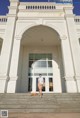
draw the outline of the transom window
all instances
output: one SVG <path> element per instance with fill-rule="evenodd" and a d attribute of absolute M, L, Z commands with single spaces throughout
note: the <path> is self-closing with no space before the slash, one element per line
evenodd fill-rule
<path fill-rule="evenodd" d="M 38 54 L 34 53 L 36 54 L 29 54 L 29 71 L 28 75 L 31 75 L 34 76 L 32 75 L 37 76 L 40 74 L 38 73 L 42 73 L 43 76 L 52 75 L 53 75 L 52 70 L 52 54 L 44 54 L 46 53 L 42 54 Z"/>
<path fill-rule="evenodd" d="M 49 54 L 41 53 L 43 54 L 38 53 L 37 55 L 37 53 L 31 54 L 33 53 L 29 54 L 29 65 L 28 80 L 28 91 L 35 91 L 33 89 L 38 92 L 38 80 L 39 74 L 42 74 L 44 81 L 45 85 L 44 83 L 43 90 L 45 92 L 53 92 L 53 71 L 52 58 L 52 54 L 48 53 Z"/>
<path fill-rule="evenodd" d="M 52 67 L 52 55 L 50 54 L 30 54 L 29 57 L 29 68 L 39 68 Z"/>

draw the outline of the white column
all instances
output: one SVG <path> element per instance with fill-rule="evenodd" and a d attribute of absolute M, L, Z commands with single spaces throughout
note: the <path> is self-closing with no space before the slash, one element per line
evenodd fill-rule
<path fill-rule="evenodd" d="M 69 41 L 71 49 L 73 63 L 74 71 L 75 76 L 74 74 L 74 76 L 77 86 L 77 92 L 80 92 L 80 57 L 79 44 L 78 40 L 77 33 L 74 20 L 74 16 L 72 11 L 73 10 L 69 8 L 65 8 L 64 11 L 65 11 L 65 15 L 67 28 L 68 33 L 69 37 Z"/>
<path fill-rule="evenodd" d="M 65 36 L 63 36 L 61 40 L 62 56 L 63 58 L 64 72 L 64 76 L 66 84 L 66 91 L 70 93 L 71 92 L 72 93 L 73 92 L 77 92 L 76 83 L 75 79 L 74 78 L 74 73 L 72 60 L 70 48 L 68 38 Z"/>
<path fill-rule="evenodd" d="M 14 41 L 13 49 L 11 63 L 10 70 L 10 74 L 9 75 L 10 79 L 8 83 L 7 92 L 8 93 L 15 93 L 16 91 L 16 82 L 18 78 L 18 64 L 19 60 L 20 48 L 20 40 L 21 42 L 20 38 L 15 38 Z"/>
<path fill-rule="evenodd" d="M 46 92 L 49 92 L 49 77 L 47 77 L 49 76 L 45 77 L 45 88 Z"/>
<path fill-rule="evenodd" d="M 6 28 L 5 33 L 5 37 L 3 42 L 2 51 L 0 65 L 0 93 L 2 93 L 6 92 L 7 83 L 9 79 L 9 75 L 10 65 L 12 53 L 13 43 L 15 30 L 16 20 L 17 11 L 18 7 L 18 0 L 11 0 L 11 3 L 9 8 L 9 12 L 7 20 Z"/>
<path fill-rule="evenodd" d="M 35 93 L 36 91 L 36 77 L 33 76 L 32 79 L 32 93 Z"/>

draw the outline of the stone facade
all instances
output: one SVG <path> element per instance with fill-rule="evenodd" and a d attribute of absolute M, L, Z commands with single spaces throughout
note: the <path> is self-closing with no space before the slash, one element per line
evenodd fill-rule
<path fill-rule="evenodd" d="M 69 93 L 80 92 L 80 16 L 75 16 L 73 13 L 73 5 L 70 3 L 61 4 L 53 2 L 47 3 L 35 3 L 29 2 L 31 3 L 24 2 L 20 2 L 17 0 L 10 0 L 9 13 L 5 16 L 0 16 L 0 93 L 28 92 L 28 78 L 29 58 L 29 54 L 33 53 L 40 54 L 44 54 L 50 53 L 52 54 L 53 74 L 53 88 L 54 88 L 53 92 L 56 93 L 67 92 Z M 34 76 L 32 87 L 32 91 L 34 92 L 36 91 L 35 87 L 36 85 L 35 78 Z M 48 84 L 49 84 L 46 80 L 46 92 L 49 92 L 48 87 L 49 89 Z"/>

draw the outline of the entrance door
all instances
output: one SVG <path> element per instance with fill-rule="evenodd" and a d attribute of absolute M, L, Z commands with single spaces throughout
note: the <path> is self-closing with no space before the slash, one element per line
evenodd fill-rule
<path fill-rule="evenodd" d="M 28 91 L 37 92 L 38 92 L 38 80 L 39 74 L 43 74 L 42 75 L 44 79 L 43 92 L 53 92 L 54 88 L 53 90 L 53 69 L 52 58 L 52 54 L 29 54 L 29 65 L 28 80 Z"/>
<path fill-rule="evenodd" d="M 53 92 L 53 77 L 48 76 L 50 77 L 44 76 L 43 75 L 44 82 L 42 91 L 45 92 Z M 38 88 L 38 77 L 36 77 L 36 91 L 38 92 L 39 91 Z"/>

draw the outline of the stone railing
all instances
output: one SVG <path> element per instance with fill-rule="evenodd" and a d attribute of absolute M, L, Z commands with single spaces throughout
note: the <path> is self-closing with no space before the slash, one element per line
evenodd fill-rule
<path fill-rule="evenodd" d="M 76 16 L 75 15 L 74 20 L 76 23 L 80 23 L 80 16 Z"/>
<path fill-rule="evenodd" d="M 73 2 L 73 0 L 48 0 L 46 2 L 55 2 L 55 3 L 72 3 Z M 34 0 L 34 2 L 37 2 L 37 0 Z M 29 2 L 29 0 L 28 1 L 26 0 L 26 2 Z M 41 0 L 39 0 L 41 2 Z M 32 0 L 33 1 L 33 0 Z"/>
<path fill-rule="evenodd" d="M 46 9 L 47 10 L 56 9 L 56 6 L 50 5 L 28 5 L 27 4 L 26 9 L 31 10 L 29 9 L 34 10 L 36 9 L 37 10 L 45 10 Z"/>
<path fill-rule="evenodd" d="M 0 22 L 7 22 L 7 17 L 5 16 L 0 16 Z"/>
<path fill-rule="evenodd" d="M 48 2 L 52 2 L 61 3 L 72 3 L 73 0 L 48 0 Z"/>

